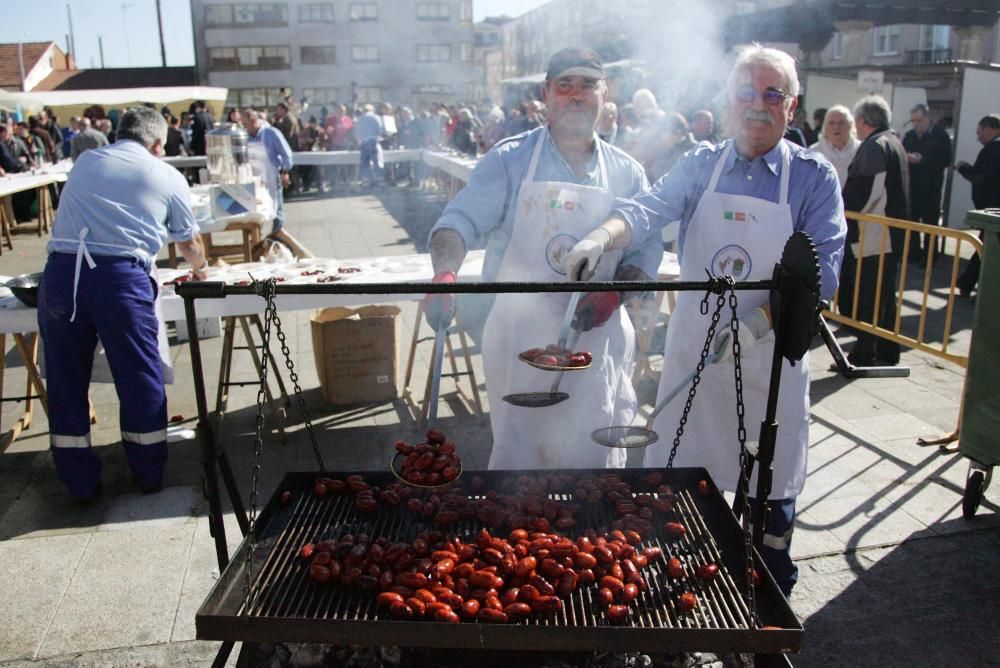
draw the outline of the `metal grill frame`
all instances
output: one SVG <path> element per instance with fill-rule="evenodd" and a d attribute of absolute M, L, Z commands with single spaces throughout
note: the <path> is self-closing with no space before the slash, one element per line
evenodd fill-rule
<path fill-rule="evenodd" d="M 587 585 L 565 600 L 566 610 L 553 618 L 535 618 L 517 623 L 497 625 L 465 622 L 450 625 L 429 621 L 398 621 L 387 618 L 376 606 L 374 594 L 332 585 L 320 588 L 308 579 L 308 564 L 297 555 L 302 543 L 337 536 L 337 523 L 353 532 L 364 530 L 373 537 L 407 540 L 423 529 L 435 528 L 432 521 L 420 519 L 402 507 L 384 508 L 369 516 L 356 513 L 351 495 L 318 499 L 312 492 L 316 472 L 289 472 L 259 516 L 260 534 L 255 562 L 257 593 L 252 613 L 242 614 L 247 543 L 245 539 L 196 615 L 197 639 L 232 641 L 330 643 L 375 646 L 389 644 L 411 647 L 564 651 L 724 652 L 786 653 L 799 651 L 804 633 L 799 622 L 755 553 L 755 561 L 764 581 L 757 589 L 757 605 L 762 625 L 775 628 L 749 628 L 743 598 L 732 575 L 743 573 L 743 536 L 738 521 L 712 482 L 707 497 L 693 491 L 700 479 L 711 480 L 704 468 L 660 470 L 678 495 L 677 509 L 690 531 L 680 550 L 658 530 L 645 543 L 663 546 L 665 559 L 676 552 L 698 555 L 697 564 L 709 558 L 722 566 L 719 577 L 707 584 L 699 583 L 692 589 L 699 595 L 699 605 L 692 614 L 677 616 L 672 604 L 675 589 L 663 574 L 665 561 L 644 571 L 651 585 L 624 625 L 610 625 L 602 615 L 590 613 L 590 601 L 596 602 L 597 586 Z M 578 531 L 566 532 L 569 536 L 610 521 L 614 516 L 602 502 L 599 509 L 584 509 Z M 485 471 L 465 474 L 482 476 L 487 486 L 496 488 L 501 479 L 523 474 L 546 474 L 554 471 Z M 453 532 L 471 543 L 482 524 L 475 520 L 454 525 Z M 384 486 L 395 479 L 387 472 L 357 472 L 373 485 Z M 653 469 L 616 469 L 625 481 L 636 480 Z M 607 475 L 612 470 L 559 470 L 576 476 Z M 285 489 L 293 492 L 293 502 L 283 506 L 278 498 Z M 717 621 L 728 616 L 727 624 L 707 623 L 706 608 Z M 319 524 L 329 528 L 319 533 Z"/>

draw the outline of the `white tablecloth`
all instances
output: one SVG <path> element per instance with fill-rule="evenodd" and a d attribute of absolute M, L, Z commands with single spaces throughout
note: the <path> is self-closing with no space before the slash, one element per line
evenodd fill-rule
<path fill-rule="evenodd" d="M 289 264 L 245 263 L 210 269 L 208 280 L 232 283 L 258 278 L 281 277 L 285 285 L 316 283 L 323 276 L 341 276 L 337 284 L 362 283 L 412 283 L 432 280 L 433 274 L 429 253 L 339 260 L 319 258 L 302 260 Z M 421 299 L 420 294 L 339 295 L 281 295 L 276 299 L 279 311 L 303 310 L 335 306 L 353 306 Z M 223 299 L 205 299 L 196 301 L 197 317 L 210 317 L 255 314 L 263 312 L 263 300 L 256 296 L 230 296 Z M 36 309 L 23 306 L 13 295 L 1 296 L 5 290 L 0 289 L 0 333 L 26 333 L 38 330 Z M 164 269 L 159 272 L 164 320 L 185 322 L 184 302 L 169 284 L 178 277 L 189 274 L 187 269 Z M 461 281 L 477 281 L 481 278 L 484 250 L 469 252 L 458 275 Z M 660 280 L 676 280 L 679 276 L 679 268 L 675 254 L 665 253 L 659 271 Z M 351 273 L 341 273 L 339 269 L 359 269 Z M 316 271 L 323 273 L 311 275 L 302 274 Z"/>

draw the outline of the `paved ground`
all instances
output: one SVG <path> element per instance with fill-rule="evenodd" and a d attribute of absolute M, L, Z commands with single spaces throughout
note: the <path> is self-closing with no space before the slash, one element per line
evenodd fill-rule
<path fill-rule="evenodd" d="M 832 358 L 822 347 L 811 356 L 814 401 L 809 479 L 801 499 L 794 548 L 802 573 L 791 603 L 807 629 L 803 651 L 792 660 L 796 666 L 916 665 L 999 665 L 1000 637 L 994 626 L 1000 609 L 1000 578 L 996 566 L 1000 543 L 1000 485 L 993 484 L 975 521 L 961 519 L 961 496 L 968 463 L 960 457 L 915 444 L 917 437 L 950 432 L 955 426 L 963 379 L 961 368 L 914 351 L 903 356 L 912 373 L 908 379 L 847 381 L 827 370 Z M 92 436 L 105 465 L 103 498 L 85 510 L 68 500 L 52 472 L 44 414 L 0 459 L 0 664 L 61 666 L 208 665 L 218 643 L 195 641 L 194 615 L 218 575 L 201 492 L 199 452 L 191 439 L 172 444 L 165 491 L 155 496 L 137 496 L 118 444 L 117 402 L 110 385 L 94 385 L 92 395 L 100 419 Z M 393 189 L 374 195 L 295 200 L 288 206 L 290 229 L 320 256 L 343 258 L 423 251 L 427 228 L 442 204 L 436 196 Z M 319 396 L 306 311 L 281 316 L 329 469 L 383 470 L 389 443 L 418 433 L 402 400 L 333 413 Z M 485 467 L 488 457 L 488 419 L 471 415 L 445 381 L 441 425 L 462 444 L 470 468 Z M 252 457 L 253 389 L 234 391 L 222 433 L 239 481 L 247 480 Z M 312 451 L 293 411 L 287 445 L 268 439 L 261 486 L 266 499 L 286 470 L 315 470 Z M 196 412 L 188 347 L 174 344 L 178 383 L 169 389 L 170 413 L 187 417 L 181 427 L 193 427 Z M 0 262 L 5 275 L 40 270 L 44 240 L 20 234 Z M 949 344 L 957 351 L 967 350 L 972 302 L 958 301 L 955 308 L 956 332 Z M 221 338 L 203 342 L 208 387 L 216 386 Z M 24 384 L 24 375 L 16 352 L 8 352 L 7 393 Z M 927 303 L 932 322 L 943 322 L 946 303 L 939 293 Z M 422 394 L 428 346 L 422 345 L 414 387 Z M 909 292 L 903 321 L 912 328 L 920 302 Z M 414 314 L 412 303 L 403 303 L 403 340 L 408 343 Z M 649 408 L 655 385 L 646 380 L 639 389 Z M 9 426 L 18 407 L 3 404 L 3 424 Z M 227 534 L 232 549 L 238 532 L 230 514 Z"/>

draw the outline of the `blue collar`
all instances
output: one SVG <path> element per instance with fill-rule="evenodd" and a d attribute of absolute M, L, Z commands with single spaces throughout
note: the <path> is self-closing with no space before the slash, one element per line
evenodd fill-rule
<path fill-rule="evenodd" d="M 751 165 L 759 160 L 763 162 L 772 173 L 776 176 L 780 175 L 780 168 L 785 150 L 784 145 L 784 140 L 779 140 L 779 142 L 768 152 L 762 156 L 751 161 L 748 161 L 739 155 L 734 145 L 733 149 L 723 169 L 727 173 L 735 167 L 737 160 Z"/>

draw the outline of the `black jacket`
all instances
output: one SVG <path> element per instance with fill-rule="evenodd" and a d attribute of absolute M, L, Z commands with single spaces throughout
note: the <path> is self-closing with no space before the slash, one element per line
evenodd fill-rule
<path fill-rule="evenodd" d="M 972 197 L 974 206 L 978 209 L 1000 207 L 1000 136 L 985 145 L 979 153 L 974 164 L 970 166 L 964 166 L 957 171 L 972 183 Z"/>
<path fill-rule="evenodd" d="M 898 219 L 909 219 L 909 173 L 904 148 L 889 128 L 884 127 L 876 130 L 862 143 L 848 169 L 848 175 L 842 191 L 845 211 L 881 215 Z M 856 221 L 848 219 L 847 244 L 858 241 L 858 225 Z M 900 229 L 892 229 L 890 233 L 894 250 L 901 251 L 904 231 Z"/>
<path fill-rule="evenodd" d="M 906 133 L 902 143 L 907 153 L 920 153 L 923 159 L 918 163 L 909 165 L 911 191 L 914 196 L 926 196 L 932 199 L 939 199 L 944 181 L 944 170 L 951 164 L 952 150 L 951 139 L 942 127 L 935 125 L 920 138 L 913 129 Z"/>

